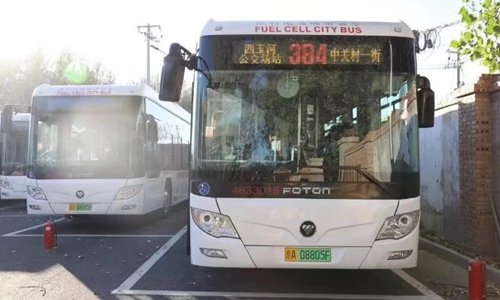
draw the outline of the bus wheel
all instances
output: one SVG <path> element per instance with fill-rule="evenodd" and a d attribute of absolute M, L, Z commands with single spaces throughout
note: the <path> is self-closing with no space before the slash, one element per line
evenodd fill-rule
<path fill-rule="evenodd" d="M 170 180 L 168 179 L 167 179 L 164 190 L 163 195 L 163 216 L 167 216 L 169 213 L 172 207 L 172 185 Z"/>

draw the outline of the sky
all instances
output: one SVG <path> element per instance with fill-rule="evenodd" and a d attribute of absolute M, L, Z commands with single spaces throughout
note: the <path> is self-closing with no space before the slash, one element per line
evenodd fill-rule
<path fill-rule="evenodd" d="M 334 21 L 404 21 L 413 29 L 423 30 L 459 20 L 458 13 L 462 0 L 351 0 L 347 1 L 331 0 L 253 0 L 249 1 L 231 0 L 197 0 L 185 1 L 160 0 L 122 1 L 89 0 L 81 1 L 55 0 L 4 0 L 1 5 L 2 17 L 0 17 L 0 61 L 7 60 L 21 61 L 40 49 L 48 58 L 55 58 L 62 50 L 68 50 L 90 62 L 100 62 L 108 70 L 114 73 L 118 83 L 125 84 L 145 78 L 146 70 L 146 44 L 144 35 L 139 33 L 137 26 L 149 24 L 161 26 L 162 39 L 155 45 L 167 52 L 171 42 L 177 42 L 194 51 L 201 30 L 207 20 L 311 20 Z M 423 75 L 428 75 L 438 96 L 446 94 L 456 86 L 456 69 L 443 69 L 450 54 L 446 53 L 450 39 L 458 37 L 460 26 L 456 25 L 443 30 L 437 48 L 422 54 L 418 58 L 419 69 Z M 151 48 L 151 77 L 161 72 L 163 54 Z M 461 72 L 473 80 L 481 69 L 472 64 L 468 67 L 475 72 Z"/>

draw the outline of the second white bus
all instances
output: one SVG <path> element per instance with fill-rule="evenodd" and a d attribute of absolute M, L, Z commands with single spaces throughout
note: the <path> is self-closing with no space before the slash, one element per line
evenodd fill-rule
<path fill-rule="evenodd" d="M 6 105 L 2 111 L 0 131 L 0 163 L 1 167 L 0 184 L 0 199 L 5 200 L 26 200 L 26 164 L 28 135 L 30 118 L 29 107 L 18 105 Z"/>
<path fill-rule="evenodd" d="M 168 212 L 170 207 L 188 198 L 188 174 L 190 134 L 190 114 L 177 104 L 160 103 L 157 99 L 157 93 L 148 86 L 55 86 L 43 85 L 35 89 L 32 100 L 32 120 L 29 138 L 28 165 L 27 179 L 28 185 L 27 210 L 29 214 L 90 215 L 139 215 L 160 210 Z"/>

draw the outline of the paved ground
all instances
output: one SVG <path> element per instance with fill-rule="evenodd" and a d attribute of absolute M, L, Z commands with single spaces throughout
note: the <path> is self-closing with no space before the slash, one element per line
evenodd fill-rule
<path fill-rule="evenodd" d="M 427 240 L 425 247 L 422 240 L 419 252 L 419 264 L 416 268 L 404 270 L 414 278 L 418 278 L 421 282 L 446 299 L 463 300 L 468 300 L 468 282 L 469 278 L 468 269 L 468 259 L 453 251 L 445 249 L 446 253 L 442 253 L 445 248 L 439 244 L 435 244 Z M 496 271 L 495 278 L 489 278 L 487 286 L 488 292 L 488 299 L 500 299 L 500 282 L 496 278 L 500 278 L 500 271 Z"/>
<path fill-rule="evenodd" d="M 66 219 L 59 217 L 51 218 L 57 223 L 58 237 L 58 247 L 50 252 L 43 249 L 42 228 L 48 217 L 26 217 L 24 203 L 2 202 L 0 206 L 0 257 L 0 299 L 153 299 L 165 297 L 179 299 L 202 299 L 206 298 L 249 299 L 265 298 L 286 299 L 292 298 L 301 299 L 442 299 L 434 291 L 450 299 L 466 299 L 467 271 L 460 266 L 456 266 L 425 250 L 420 250 L 419 268 L 404 270 L 273 270 L 215 269 L 192 266 L 185 252 L 187 206 L 180 205 L 165 219 L 154 216 L 135 218 L 84 218 Z"/>

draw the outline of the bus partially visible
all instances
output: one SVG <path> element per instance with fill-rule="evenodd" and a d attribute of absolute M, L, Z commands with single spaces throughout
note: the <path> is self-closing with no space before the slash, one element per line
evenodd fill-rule
<path fill-rule="evenodd" d="M 141 215 L 156 211 L 167 213 L 171 207 L 187 199 L 190 133 L 190 114 L 177 104 L 160 103 L 154 90 L 145 85 L 135 86 L 98 85 L 92 86 L 58 86 L 42 85 L 34 91 L 32 99 L 32 119 L 29 136 L 27 187 L 27 210 L 29 214 L 88 215 Z"/>
<path fill-rule="evenodd" d="M 160 100 L 178 101 L 185 67 L 197 70 L 193 90 L 192 147 L 189 238 L 192 264 L 213 267 L 272 268 L 379 269 L 413 267 L 417 265 L 420 211 L 419 127 L 434 126 L 434 95 L 426 78 L 417 75 L 415 40 L 412 30 L 403 22 L 269 21 L 209 21 L 203 29 L 196 51 L 191 52 L 178 44 L 173 44 L 164 60 Z"/>
<path fill-rule="evenodd" d="M 0 199 L 5 200 L 26 200 L 26 165 L 28 138 L 28 134 L 30 118 L 29 107 L 18 105 L 6 105 L 3 109 L 1 114 L 0 135 L 0 164 L 1 168 L 0 181 Z"/>

